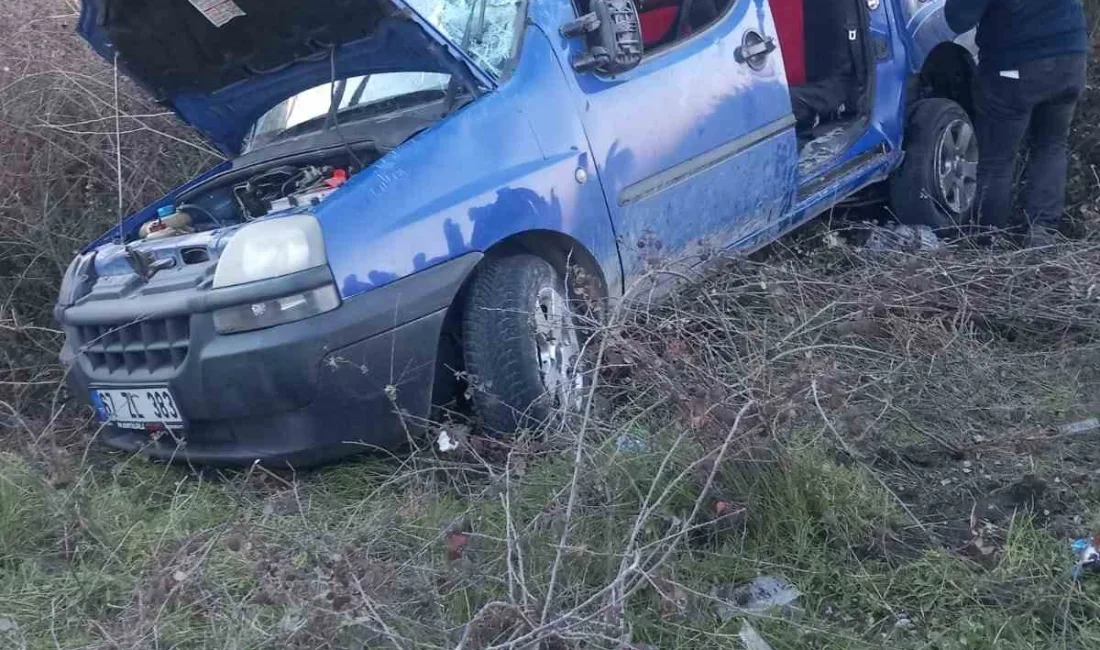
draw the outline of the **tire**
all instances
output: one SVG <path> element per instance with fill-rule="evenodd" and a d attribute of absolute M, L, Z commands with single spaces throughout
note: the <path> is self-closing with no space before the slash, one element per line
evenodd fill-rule
<path fill-rule="evenodd" d="M 977 195 L 977 172 L 978 152 L 977 141 L 972 122 L 963 108 L 952 100 L 935 98 L 916 101 L 909 113 L 904 146 L 905 156 L 903 163 L 890 179 L 890 200 L 893 213 L 902 224 L 918 226 L 923 225 L 938 229 L 958 228 L 969 224 Z"/>
<path fill-rule="evenodd" d="M 534 255 L 522 254 L 485 261 L 473 278 L 466 300 L 463 327 L 463 351 L 466 368 L 474 385 L 472 397 L 475 413 L 491 433 L 506 434 L 541 424 L 555 409 L 579 410 L 583 384 L 582 376 L 577 369 L 578 339 L 575 318 L 566 298 L 567 292 L 561 276 L 550 263 Z"/>

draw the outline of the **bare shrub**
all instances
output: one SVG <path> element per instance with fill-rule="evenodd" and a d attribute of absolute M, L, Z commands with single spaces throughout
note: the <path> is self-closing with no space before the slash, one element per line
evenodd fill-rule
<path fill-rule="evenodd" d="M 164 109 L 148 99 L 147 95 L 94 55 L 74 32 L 79 6 L 73 0 L 10 0 L 0 14 L 0 399 L 21 410 L 31 399 L 41 397 L 61 375 L 54 362 L 60 341 L 51 316 L 60 278 L 75 253 L 124 215 L 170 190 L 210 162 L 213 152 Z"/>

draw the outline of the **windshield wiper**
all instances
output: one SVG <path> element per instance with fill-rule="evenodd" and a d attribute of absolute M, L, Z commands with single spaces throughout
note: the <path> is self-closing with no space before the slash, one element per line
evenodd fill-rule
<path fill-rule="evenodd" d="M 338 116 L 339 106 L 342 100 L 344 92 L 346 88 L 346 80 L 341 80 L 337 82 L 333 80 L 330 98 L 330 103 L 324 125 L 324 130 L 328 130 L 332 129 L 334 125 L 338 125 Z"/>
<path fill-rule="evenodd" d="M 349 101 L 349 108 L 356 106 L 359 104 L 365 91 L 368 82 L 372 76 L 368 74 L 364 76 L 355 89 Z"/>
<path fill-rule="evenodd" d="M 339 106 L 347 85 L 347 79 L 341 79 L 337 85 L 336 76 L 336 49 L 334 45 L 330 51 L 329 61 L 330 65 L 330 81 L 333 86 L 328 115 L 325 122 L 325 130 L 334 130 L 337 134 L 351 158 L 360 170 L 365 168 L 361 160 L 345 137 L 338 120 Z"/>

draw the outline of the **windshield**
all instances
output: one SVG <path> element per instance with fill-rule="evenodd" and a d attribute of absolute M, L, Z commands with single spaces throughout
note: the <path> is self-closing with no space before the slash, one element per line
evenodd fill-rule
<path fill-rule="evenodd" d="M 317 86 L 286 99 L 263 115 L 254 125 L 246 141 L 244 151 L 251 151 L 288 137 L 323 129 L 333 100 L 338 97 L 337 120 L 351 113 L 371 115 L 384 113 L 404 106 L 438 98 L 445 93 L 451 75 L 436 73 L 403 72 L 375 74 L 353 77 Z M 402 103 L 402 97 L 410 101 Z"/>
<path fill-rule="evenodd" d="M 520 0 L 407 0 L 411 6 L 450 40 L 461 47 L 470 58 L 497 78 L 503 74 L 511 58 L 518 24 L 518 14 L 523 4 Z"/>

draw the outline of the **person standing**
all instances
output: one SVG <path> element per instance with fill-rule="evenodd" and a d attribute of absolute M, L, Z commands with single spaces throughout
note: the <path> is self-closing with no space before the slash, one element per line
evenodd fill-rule
<path fill-rule="evenodd" d="M 1082 0 L 946 0 L 945 15 L 950 28 L 961 34 L 977 26 L 976 40 L 979 50 L 979 69 L 976 82 L 976 128 L 980 153 L 978 173 L 978 222 L 986 227 L 1022 231 L 1034 245 L 1052 242 L 1064 212 L 1068 162 L 1067 140 L 1075 109 L 1085 89 L 1089 42 Z M 1020 199 L 1023 216 L 1013 215 L 1013 192 L 1018 156 L 1027 137 L 1031 136 L 1025 186 Z"/>

